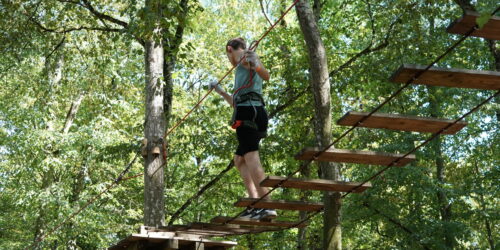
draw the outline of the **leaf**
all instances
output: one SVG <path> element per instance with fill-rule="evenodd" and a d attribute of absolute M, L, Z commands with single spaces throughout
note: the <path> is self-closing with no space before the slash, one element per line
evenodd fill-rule
<path fill-rule="evenodd" d="M 478 24 L 479 29 L 482 29 L 484 25 L 488 22 L 491 17 L 491 14 L 487 13 L 482 13 L 476 20 L 477 26 Z"/>

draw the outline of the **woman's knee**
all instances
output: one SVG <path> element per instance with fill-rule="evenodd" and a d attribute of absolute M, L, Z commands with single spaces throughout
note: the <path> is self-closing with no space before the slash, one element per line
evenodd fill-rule
<path fill-rule="evenodd" d="M 245 161 L 244 157 L 237 155 L 234 156 L 234 161 L 235 165 L 238 169 L 242 167 L 244 165 Z"/>

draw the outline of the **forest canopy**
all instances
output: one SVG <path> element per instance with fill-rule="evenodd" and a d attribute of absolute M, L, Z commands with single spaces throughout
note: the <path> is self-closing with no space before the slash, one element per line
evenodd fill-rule
<path fill-rule="evenodd" d="M 71 0 L 0 0 L 0 245 L 0 249 L 19 249 L 27 247 L 44 237 L 38 245 L 41 249 L 102 249 L 114 245 L 144 224 L 144 177 L 133 178 L 119 183 L 54 232 L 50 231 L 110 185 L 130 165 L 126 177 L 144 173 L 144 158 L 133 159 L 139 153 L 147 124 L 148 43 L 163 45 L 160 81 L 165 82 L 163 127 L 167 130 L 183 118 L 208 90 L 209 82 L 219 79 L 231 68 L 224 49 L 228 39 L 241 36 L 249 42 L 256 40 L 276 21 L 293 1 L 277 0 L 177 0 L 173 1 Z M 360 194 L 351 194 L 342 200 L 342 244 L 344 249 L 494 249 L 500 240 L 499 188 L 500 170 L 500 100 L 498 96 L 466 118 L 467 126 L 454 135 L 443 135 L 415 152 L 416 160 L 405 166 L 391 168 L 370 182 L 373 187 Z M 333 140 L 349 128 L 334 123 L 349 111 L 370 112 L 401 86 L 388 80 L 402 64 L 428 65 L 462 36 L 447 33 L 446 28 L 466 10 L 474 10 L 487 18 L 498 6 L 498 1 L 346 0 L 310 0 L 311 7 L 326 51 L 329 73 Z M 232 204 L 246 193 L 237 170 L 228 168 L 237 144 L 234 132 L 229 125 L 232 108 L 213 92 L 183 123 L 168 135 L 168 156 L 162 177 L 164 181 L 164 223 L 180 224 L 199 221 L 206 222 L 218 215 L 234 215 L 241 211 Z M 285 176 L 297 169 L 301 163 L 293 157 L 303 148 L 315 146 L 315 106 L 311 83 L 309 56 L 296 12 L 292 10 L 260 43 L 256 51 L 272 77 L 262 88 L 270 120 L 268 135 L 259 146 L 262 162 L 267 175 Z M 439 118 L 456 119 L 493 94 L 490 90 L 411 85 L 383 107 L 379 112 Z M 335 148 L 404 154 L 428 138 L 430 134 L 363 128 L 357 128 L 336 144 Z M 239 242 L 238 249 L 321 249 L 322 216 L 314 216 L 304 230 L 294 229 L 228 238 Z M 434 66 L 443 68 L 500 71 L 500 42 L 470 36 Z M 360 182 L 375 174 L 382 167 L 359 164 L 339 164 L 341 180 Z M 272 199 L 322 201 L 322 192 L 291 189 L 278 189 L 272 193 Z M 312 164 L 296 177 L 320 178 L 317 164 Z M 296 221 L 306 215 L 295 211 L 279 211 L 280 218 Z M 233 88 L 234 74 L 230 74 L 220 85 L 229 93 Z M 216 182 L 199 196 L 197 191 L 215 178 Z M 179 210 L 190 197 L 195 197 L 187 207 Z"/>

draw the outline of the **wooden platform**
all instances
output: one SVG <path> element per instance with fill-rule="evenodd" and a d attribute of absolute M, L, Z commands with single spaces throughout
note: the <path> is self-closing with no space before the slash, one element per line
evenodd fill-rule
<path fill-rule="evenodd" d="M 435 118 L 429 118 L 394 114 L 374 113 L 360 124 L 359 127 L 374 128 L 379 128 L 402 131 L 420 132 L 427 133 L 436 133 L 448 125 L 453 123 L 454 120 L 441 119 Z M 337 125 L 349 126 L 353 126 L 364 117 L 368 116 L 369 112 L 356 112 L 350 111 L 337 121 Z M 458 122 L 441 133 L 444 134 L 455 134 L 468 124 L 465 122 Z"/>
<path fill-rule="evenodd" d="M 338 192 L 347 192 L 351 190 L 360 184 L 355 182 L 345 182 L 335 181 L 323 179 L 305 179 L 289 178 L 288 180 L 282 183 L 282 187 L 289 188 L 295 188 L 307 190 L 337 191 Z M 260 184 L 260 186 L 267 187 L 274 187 L 280 182 L 286 179 L 285 177 L 273 176 L 267 176 Z M 371 187 L 371 183 L 365 183 L 354 191 L 354 193 L 360 193 Z"/>
<path fill-rule="evenodd" d="M 365 164 L 376 165 L 382 165 L 386 166 L 390 164 L 394 161 L 403 156 L 402 154 L 394 154 L 378 152 L 368 151 L 347 150 L 343 149 L 330 149 L 320 155 L 317 160 L 320 161 L 336 162 L 351 163 Z M 310 160 L 315 154 L 320 151 L 316 148 L 305 148 L 299 153 L 295 156 L 295 159 L 300 160 Z M 401 159 L 395 164 L 392 166 L 405 166 L 410 162 L 416 159 L 415 155 L 411 154 Z"/>
<path fill-rule="evenodd" d="M 496 90 L 500 89 L 500 72 L 494 71 L 481 71 L 462 69 L 448 69 L 433 67 L 424 73 L 416 80 L 412 83 L 417 84 L 461 88 L 481 89 L 486 90 Z M 416 73 L 425 69 L 425 66 L 417 65 L 404 64 L 391 76 L 390 81 L 396 83 L 405 83 L 416 75 Z"/>
<path fill-rule="evenodd" d="M 108 249 L 114 250 L 131 249 L 137 250 L 140 249 L 182 249 L 189 250 L 193 249 L 206 250 L 216 250 L 227 249 L 236 246 L 238 243 L 231 241 L 223 241 L 211 240 L 196 234 L 186 234 L 175 232 L 171 232 L 153 228 L 141 227 L 141 233 L 133 234 Z"/>
<path fill-rule="evenodd" d="M 257 233 L 261 231 L 256 228 L 247 227 L 243 228 L 240 228 L 239 225 L 232 225 L 228 224 L 226 225 L 203 223 L 194 223 L 185 228 L 180 228 L 175 230 L 176 233 L 180 233 L 191 234 L 199 235 L 205 237 L 219 237 L 237 235 L 253 233 Z"/>
<path fill-rule="evenodd" d="M 159 232 L 173 232 L 177 235 L 196 235 L 199 237 L 207 238 L 212 237 L 219 237 L 228 236 L 236 234 L 238 234 L 241 232 L 236 232 L 232 230 L 224 230 L 218 229 L 210 230 L 204 229 L 206 230 L 193 228 L 192 229 L 191 225 L 174 225 L 170 226 L 162 227 L 156 230 L 159 230 Z M 151 233 L 151 229 L 147 232 Z"/>
<path fill-rule="evenodd" d="M 466 11 L 466 13 L 459 19 L 453 22 L 448 26 L 447 31 L 448 33 L 465 35 L 470 29 L 476 25 L 476 18 L 480 16 L 477 12 L 470 11 Z M 500 17 L 493 16 L 489 20 L 483 27 L 484 28 L 474 31 L 470 36 L 480 37 L 492 40 L 500 40 Z"/>
<path fill-rule="evenodd" d="M 219 216 L 212 218 L 211 223 L 221 223 L 219 224 L 225 223 L 229 220 L 228 224 L 244 225 L 255 226 L 276 227 L 282 227 L 287 228 L 291 227 L 300 228 L 306 227 L 307 226 L 306 222 L 299 225 L 296 224 L 299 222 L 281 221 L 275 221 L 277 220 L 270 221 L 266 221 L 254 220 L 243 218 L 237 218 L 231 221 L 229 221 L 233 218 L 231 217 Z"/>
<path fill-rule="evenodd" d="M 191 223 L 190 222 L 188 231 L 198 231 L 200 230 L 212 232 L 220 232 L 228 234 L 239 234 L 256 233 L 261 231 L 263 230 L 258 228 L 252 227 L 240 227 L 240 225 L 230 224 L 223 225 L 211 223 L 205 223 L 197 222 L 195 223 Z"/>
<path fill-rule="evenodd" d="M 270 200 L 261 200 L 252 207 L 257 208 L 275 209 L 286 210 L 309 211 L 320 211 L 323 207 L 323 203 L 317 203 L 297 201 Z M 251 205 L 255 201 L 259 199 L 247 198 L 242 198 L 233 204 L 237 207 L 247 207 Z"/>

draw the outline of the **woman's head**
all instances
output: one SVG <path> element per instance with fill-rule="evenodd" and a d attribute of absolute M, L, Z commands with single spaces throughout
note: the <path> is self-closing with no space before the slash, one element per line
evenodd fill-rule
<path fill-rule="evenodd" d="M 243 55 L 246 49 L 246 43 L 244 39 L 240 37 L 231 39 L 227 42 L 226 49 L 226 53 L 229 60 L 234 67 L 239 61 Z"/>

